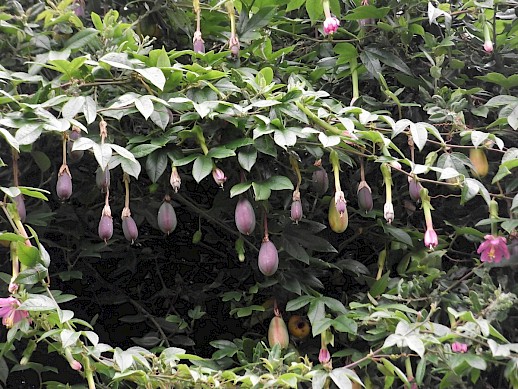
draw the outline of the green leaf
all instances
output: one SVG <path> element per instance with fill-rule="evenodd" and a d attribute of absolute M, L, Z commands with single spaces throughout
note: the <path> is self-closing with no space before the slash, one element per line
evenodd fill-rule
<path fill-rule="evenodd" d="M 375 281 L 374 283 L 371 287 L 369 292 L 372 297 L 377 297 L 383 293 L 384 293 L 388 285 L 389 280 L 390 272 L 386 272 L 380 279 Z"/>
<path fill-rule="evenodd" d="M 413 247 L 413 242 L 409 234 L 403 230 L 401 229 L 388 224 L 382 224 L 384 231 L 392 236 L 400 242 L 401 242 L 411 247 Z"/>
<path fill-rule="evenodd" d="M 251 147 L 246 147 L 239 151 L 238 155 L 238 159 L 240 166 L 244 169 L 249 172 L 256 162 L 257 158 L 257 150 L 253 147 L 249 146 Z"/>
<path fill-rule="evenodd" d="M 329 375 L 333 381 L 337 386 L 340 389 L 352 389 L 352 382 L 349 377 L 346 371 L 349 369 L 341 368 L 336 368 L 338 369 L 333 369 L 329 374 Z"/>
<path fill-rule="evenodd" d="M 64 48 L 71 49 L 69 50 L 79 49 L 83 48 L 95 40 L 99 32 L 92 28 L 86 28 L 81 30 L 75 34 L 65 42 Z"/>
<path fill-rule="evenodd" d="M 252 183 L 241 183 L 233 186 L 230 191 L 230 197 L 232 198 L 247 191 L 252 185 Z"/>
<path fill-rule="evenodd" d="M 159 150 L 154 152 L 147 156 L 146 161 L 146 171 L 149 177 L 153 183 L 157 182 L 164 172 L 168 164 L 167 152 Z"/>
<path fill-rule="evenodd" d="M 294 187 L 291 181 L 288 177 L 282 176 L 273 176 L 266 180 L 265 183 L 272 190 L 292 190 L 295 188 Z"/>
<path fill-rule="evenodd" d="M 295 311 L 301 309 L 315 299 L 314 297 L 310 296 L 301 296 L 293 300 L 290 300 L 286 305 L 286 311 Z"/>
<path fill-rule="evenodd" d="M 211 173 L 213 166 L 213 162 L 211 158 L 202 154 L 201 156 L 197 157 L 193 165 L 192 173 L 193 177 L 198 183 L 207 176 Z"/>
<path fill-rule="evenodd" d="M 322 1 L 320 0 L 306 0 L 306 9 L 311 20 L 312 24 L 313 24 L 318 20 L 320 19 L 323 14 L 323 10 Z"/>
<path fill-rule="evenodd" d="M 163 73 L 160 69 L 155 67 L 150 67 L 152 68 L 138 69 L 133 69 L 137 72 L 159 89 L 163 91 L 166 81 L 165 77 Z"/>
<path fill-rule="evenodd" d="M 271 191 L 270 187 L 267 183 L 263 183 L 253 182 L 252 185 L 254 192 L 256 202 L 257 201 L 266 200 L 270 197 Z"/>
<path fill-rule="evenodd" d="M 56 303 L 50 298 L 44 295 L 33 294 L 29 294 L 29 298 L 20 305 L 19 309 L 29 311 L 45 311 L 56 310 L 58 307 Z"/>
<path fill-rule="evenodd" d="M 346 20 L 353 20 L 370 19 L 368 18 L 377 19 L 381 19 L 387 15 L 390 11 L 391 7 L 382 7 L 378 8 L 372 5 L 363 5 L 365 6 L 360 6 L 354 9 L 350 12 L 343 18 Z"/>
<path fill-rule="evenodd" d="M 209 157 L 218 159 L 222 159 L 230 157 L 235 156 L 235 152 L 232 150 L 225 147 L 215 147 L 211 149 L 210 149 L 207 155 Z"/>
<path fill-rule="evenodd" d="M 146 156 L 150 154 L 161 147 L 160 145 L 150 144 L 142 144 L 134 147 L 130 150 L 132 154 L 133 154 L 135 158 L 140 158 Z"/>
<path fill-rule="evenodd" d="M 24 265 L 28 267 L 34 267 L 38 263 L 40 259 L 40 255 L 39 251 L 36 247 L 30 246 L 25 245 L 25 242 L 17 241 L 13 243 L 15 246 L 20 262 Z"/>
<path fill-rule="evenodd" d="M 340 332 L 349 333 L 355 335 L 357 334 L 357 324 L 356 322 L 345 315 L 341 315 L 334 319 L 332 324 L 336 331 Z"/>

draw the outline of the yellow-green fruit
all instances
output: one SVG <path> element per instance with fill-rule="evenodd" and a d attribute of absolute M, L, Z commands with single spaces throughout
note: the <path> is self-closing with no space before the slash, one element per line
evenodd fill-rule
<path fill-rule="evenodd" d="M 348 223 L 348 214 L 346 209 L 344 213 L 340 215 L 336 208 L 335 200 L 332 196 L 330 203 L 329 211 L 328 216 L 329 223 L 331 230 L 337 233 L 342 233 L 347 229 Z"/>
<path fill-rule="evenodd" d="M 483 149 L 476 148 L 478 149 L 471 149 L 469 158 L 475 170 L 472 169 L 472 174 L 476 175 L 480 177 L 485 177 L 488 173 L 488 161 L 485 153 Z"/>
<path fill-rule="evenodd" d="M 281 316 L 275 316 L 271 321 L 269 326 L 268 335 L 268 339 L 270 347 L 272 347 L 276 344 L 280 345 L 281 349 L 288 347 L 289 341 L 289 336 L 287 328 L 285 323 Z"/>
<path fill-rule="evenodd" d="M 308 321 L 303 317 L 298 315 L 294 315 L 290 317 L 288 323 L 288 327 L 290 334 L 297 338 L 301 339 L 306 337 L 309 335 L 311 328 Z"/>

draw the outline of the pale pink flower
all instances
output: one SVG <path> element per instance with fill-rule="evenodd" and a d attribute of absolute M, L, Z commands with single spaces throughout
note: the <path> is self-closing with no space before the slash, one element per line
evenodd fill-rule
<path fill-rule="evenodd" d="M 485 241 L 481 243 L 477 251 L 478 254 L 481 254 L 481 262 L 490 262 L 501 263 L 502 258 L 509 259 L 510 255 L 506 243 L 506 238 L 501 236 L 494 236 L 489 234 L 484 237 Z"/>
<path fill-rule="evenodd" d="M 223 188 L 223 184 L 226 182 L 227 178 L 222 170 L 218 168 L 213 168 L 212 173 L 214 181 L 222 188 Z"/>
<path fill-rule="evenodd" d="M 468 348 L 467 344 L 462 343 L 458 342 L 454 342 L 451 346 L 453 352 L 458 353 L 466 353 L 468 349 Z"/>
<path fill-rule="evenodd" d="M 324 364 L 330 361 L 331 357 L 327 347 L 323 346 L 325 347 L 321 347 L 319 354 L 319 362 L 322 364 Z"/>
<path fill-rule="evenodd" d="M 486 40 L 484 43 L 483 47 L 486 52 L 488 53 L 492 53 L 493 51 L 493 42 L 490 40 Z"/>
<path fill-rule="evenodd" d="M 334 16 L 328 16 L 325 20 L 323 24 L 323 29 L 325 34 L 328 35 L 333 34 L 337 31 L 339 26 L 340 26 L 340 21 Z"/>
<path fill-rule="evenodd" d="M 80 371 L 82 368 L 82 366 L 80 362 L 76 360 L 73 360 L 70 364 L 70 365 L 73 370 Z"/>
<path fill-rule="evenodd" d="M 432 249 L 438 245 L 438 238 L 437 234 L 433 228 L 432 226 L 432 228 L 428 228 L 425 234 L 424 238 L 424 242 L 425 246 L 431 249 Z"/>
<path fill-rule="evenodd" d="M 0 317 L 2 317 L 2 324 L 9 328 L 11 328 L 15 324 L 28 317 L 29 313 L 23 310 L 18 310 L 18 308 L 21 304 L 16 298 L 12 297 L 6 298 L 0 298 Z"/>

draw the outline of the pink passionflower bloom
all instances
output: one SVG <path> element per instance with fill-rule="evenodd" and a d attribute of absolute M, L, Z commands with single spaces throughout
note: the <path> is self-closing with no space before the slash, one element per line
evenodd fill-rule
<path fill-rule="evenodd" d="M 11 328 L 15 324 L 28 317 L 29 313 L 23 310 L 18 310 L 18 308 L 21 304 L 16 298 L 12 297 L 6 298 L 0 298 L 0 317 L 2 317 L 2 324 L 9 328 Z"/>
<path fill-rule="evenodd" d="M 331 357 L 327 347 L 323 347 L 320 349 L 319 356 L 319 362 L 322 364 L 324 364 L 330 361 Z"/>
<path fill-rule="evenodd" d="M 323 29 L 325 34 L 328 35 L 333 34 L 337 31 L 340 24 L 340 21 L 334 16 L 328 16 L 325 20 L 323 24 Z"/>
<path fill-rule="evenodd" d="M 437 234 L 433 228 L 432 226 L 432 228 L 428 228 L 425 234 L 424 239 L 424 243 L 427 248 L 432 249 L 438 245 L 438 238 Z"/>
<path fill-rule="evenodd" d="M 478 254 L 481 254 L 481 262 L 490 262 L 501 263 L 502 258 L 509 259 L 510 255 L 506 243 L 506 238 L 501 236 L 494 236 L 489 234 L 484 237 L 485 241 L 481 243 L 477 251 Z"/>
<path fill-rule="evenodd" d="M 451 346 L 453 352 L 458 353 L 466 353 L 468 349 L 468 348 L 467 344 L 462 343 L 458 342 L 454 342 Z"/>

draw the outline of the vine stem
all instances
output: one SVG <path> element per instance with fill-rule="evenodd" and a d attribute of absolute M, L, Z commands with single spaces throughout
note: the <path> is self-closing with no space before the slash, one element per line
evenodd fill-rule
<path fill-rule="evenodd" d="M 17 187 L 19 186 L 19 169 L 18 165 L 19 153 L 14 149 L 12 149 L 13 172 L 13 178 L 14 186 Z"/>

